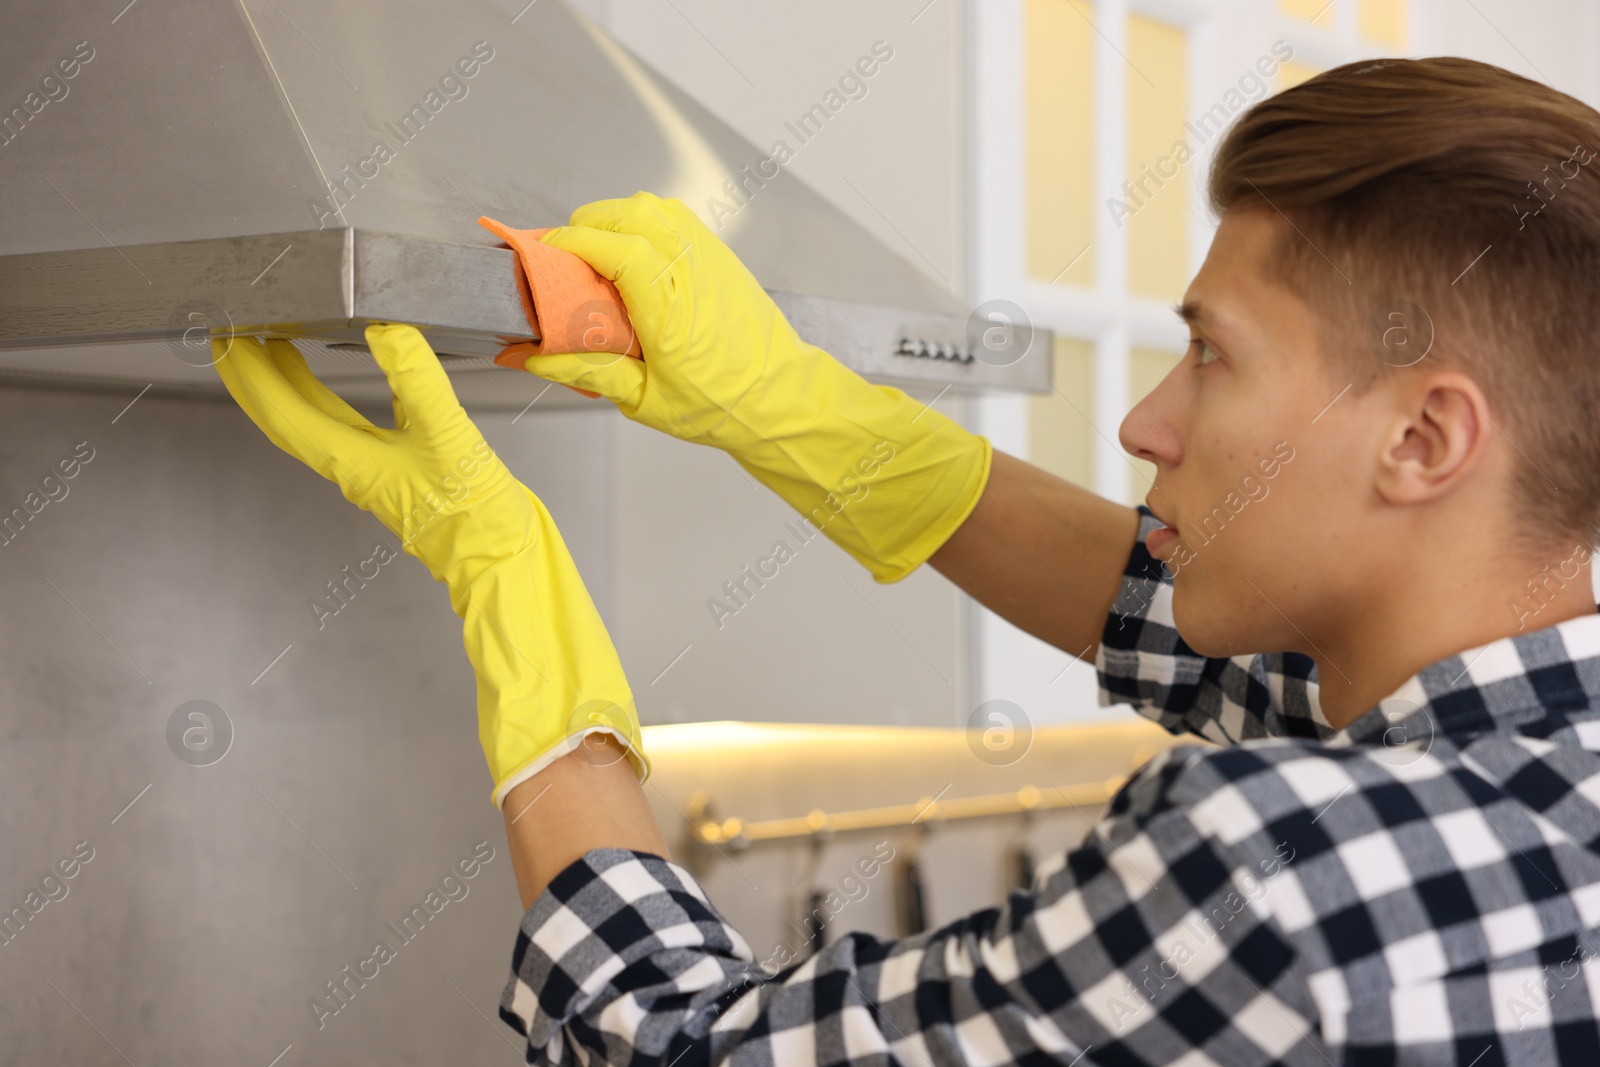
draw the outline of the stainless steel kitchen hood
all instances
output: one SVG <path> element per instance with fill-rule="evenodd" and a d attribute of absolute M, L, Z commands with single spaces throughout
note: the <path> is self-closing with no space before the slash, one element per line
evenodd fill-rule
<path fill-rule="evenodd" d="M 0 24 L 0 373 L 215 389 L 199 340 L 227 329 L 304 337 L 318 368 L 356 383 L 376 373 L 357 346 L 369 321 L 414 321 L 449 359 L 464 398 L 480 406 L 525 404 L 538 382 L 493 368 L 488 360 L 506 341 L 530 336 L 514 285 L 512 255 L 475 224 L 484 212 L 520 227 L 562 222 L 578 203 L 645 190 L 682 198 L 707 218 L 712 198 L 734 209 L 717 212 L 718 229 L 809 338 L 874 378 L 976 387 L 1049 389 L 1048 337 L 1036 336 L 1026 358 L 991 359 L 973 340 L 963 304 L 779 166 L 760 168 L 770 151 L 751 144 L 558 0 L 453 0 L 449 4 L 362 0 L 137 0 L 116 12 L 41 0 L 9 0 Z"/>

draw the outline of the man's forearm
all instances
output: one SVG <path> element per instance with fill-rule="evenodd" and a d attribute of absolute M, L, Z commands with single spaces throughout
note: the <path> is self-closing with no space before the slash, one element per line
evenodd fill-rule
<path fill-rule="evenodd" d="M 665 840 L 634 771 L 618 742 L 607 736 L 601 741 L 586 744 L 510 790 L 503 805 L 510 853 L 523 907 L 525 911 L 557 874 L 592 849 L 617 848 L 650 853 L 670 859 Z"/>
<path fill-rule="evenodd" d="M 929 560 L 931 565 L 985 606 L 1023 630 L 1074 655 L 1092 654 L 1121 584 L 1123 571 L 1138 532 L 1138 514 L 1134 509 L 1116 504 L 1011 456 L 996 451 L 986 489 L 970 516 Z"/>

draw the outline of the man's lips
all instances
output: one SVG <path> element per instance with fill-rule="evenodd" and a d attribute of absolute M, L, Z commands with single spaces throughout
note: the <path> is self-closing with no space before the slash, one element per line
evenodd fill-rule
<path fill-rule="evenodd" d="M 1147 498 L 1146 505 L 1155 517 L 1163 523 L 1163 528 L 1151 532 L 1146 539 L 1146 548 L 1154 558 L 1165 561 L 1167 555 L 1180 538 L 1172 521 L 1157 511 Z"/>
<path fill-rule="evenodd" d="M 1164 527 L 1153 531 L 1146 537 L 1146 547 L 1152 556 L 1159 560 L 1166 561 L 1165 553 L 1173 547 L 1179 539 L 1178 533 L 1170 528 Z"/>

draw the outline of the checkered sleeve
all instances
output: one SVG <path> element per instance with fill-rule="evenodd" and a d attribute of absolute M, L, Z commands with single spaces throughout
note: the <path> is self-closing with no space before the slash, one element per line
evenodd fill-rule
<path fill-rule="evenodd" d="M 1204 750 L 1187 746 L 1162 755 L 1122 791 L 1087 843 L 1042 868 L 1032 891 L 917 937 L 897 941 L 850 934 L 795 967 L 768 976 L 685 870 L 653 855 L 616 850 L 591 851 L 557 877 L 524 917 L 500 1015 L 527 1040 L 529 1062 L 559 1064 L 939 1065 L 1224 1063 L 1234 1065 L 1324 1063 L 1304 975 L 1294 952 L 1272 923 L 1264 882 L 1285 859 L 1254 839 L 1229 845 L 1173 796 L 1210 788 L 1175 785 Z"/>
<path fill-rule="evenodd" d="M 1096 660 L 1102 706 L 1126 702 L 1173 733 L 1192 733 L 1219 743 L 1274 736 L 1326 738 L 1335 733 L 1321 714 L 1314 662 L 1310 657 L 1295 652 L 1209 658 L 1192 650 L 1176 632 L 1172 606 L 1173 578 L 1162 562 L 1151 556 L 1145 544 L 1149 533 L 1164 526 L 1147 508 L 1141 507 L 1139 531 L 1119 591 L 1104 628 Z"/>

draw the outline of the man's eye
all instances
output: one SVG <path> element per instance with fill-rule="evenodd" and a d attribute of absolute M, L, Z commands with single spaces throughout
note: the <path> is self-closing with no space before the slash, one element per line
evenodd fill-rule
<path fill-rule="evenodd" d="M 1202 340 L 1195 340 L 1194 344 L 1198 346 L 1198 365 L 1203 366 L 1216 361 L 1219 357 L 1211 347 L 1211 346 Z"/>

